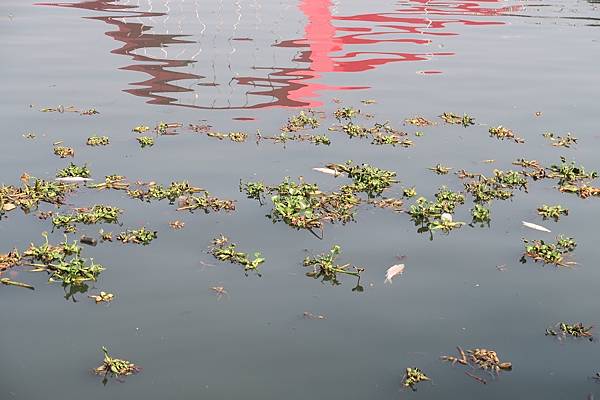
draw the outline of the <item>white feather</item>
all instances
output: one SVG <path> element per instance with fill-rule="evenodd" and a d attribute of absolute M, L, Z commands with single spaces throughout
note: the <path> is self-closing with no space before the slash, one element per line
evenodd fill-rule
<path fill-rule="evenodd" d="M 320 167 L 316 167 L 312 170 L 319 172 L 335 176 L 337 176 L 341 175 L 341 173 L 333 169 Z"/>
<path fill-rule="evenodd" d="M 392 266 L 387 269 L 386 274 L 386 278 L 384 282 L 385 283 L 392 283 L 392 279 L 398 275 L 402 275 L 406 266 L 403 264 L 398 264 Z"/>
<path fill-rule="evenodd" d="M 545 232 L 551 232 L 550 230 L 542 226 L 528 222 L 524 221 L 522 221 L 523 226 L 540 231 Z"/>

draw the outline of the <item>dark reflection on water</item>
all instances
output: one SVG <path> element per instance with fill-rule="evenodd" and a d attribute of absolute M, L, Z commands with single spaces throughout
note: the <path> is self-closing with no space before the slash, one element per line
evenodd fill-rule
<path fill-rule="evenodd" d="M 425 61 L 441 56 L 452 56 L 453 52 L 431 51 L 434 37 L 460 35 L 452 27 L 458 25 L 470 26 L 501 25 L 505 22 L 478 18 L 496 16 L 520 10 L 520 6 L 498 7 L 500 0 L 486 0 L 474 2 L 414 0 L 402 1 L 389 11 L 348 15 L 334 12 L 334 4 L 329 0 L 299 0 L 298 10 L 304 17 L 303 38 L 279 40 L 269 37 L 261 42 L 250 36 L 241 36 L 237 29 L 250 17 L 262 22 L 261 31 L 273 25 L 267 18 L 271 10 L 268 3 L 264 8 L 256 7 L 254 17 L 238 1 L 234 2 L 232 32 L 225 32 L 224 17 L 212 18 L 210 5 L 195 3 L 195 9 L 185 10 L 170 6 L 160 11 L 153 10 L 151 1 L 147 6 L 124 4 L 117 0 L 99 0 L 71 3 L 42 3 L 46 5 L 83 9 L 111 14 L 84 18 L 102 21 L 116 28 L 105 34 L 124 44 L 111 53 L 129 56 L 134 63 L 120 69 L 142 72 L 151 77 L 143 81 L 132 82 L 126 92 L 148 99 L 149 104 L 173 105 L 203 109 L 251 109 L 271 107 L 319 107 L 319 92 L 364 89 L 370 86 L 336 86 L 325 83 L 325 74 L 345 72 L 361 73 L 391 63 L 410 61 Z M 208 37 L 212 28 L 212 55 L 204 55 L 203 39 Z M 199 36 L 189 33 L 171 34 L 169 30 L 197 29 L 200 25 L 202 29 Z M 294 36 L 294 32 L 272 32 L 274 36 Z M 197 20 L 186 26 L 188 14 L 195 14 Z M 211 7 L 226 15 L 220 4 Z M 263 53 L 252 56 L 252 46 Z M 435 74 L 443 71 L 431 70 L 422 73 Z M 194 53 L 193 57 L 185 58 L 186 51 Z M 273 65 L 267 65 L 269 57 L 273 59 Z M 155 33 L 162 28 L 168 33 Z M 170 23 L 171 13 L 176 21 Z M 272 54 L 264 53 L 266 47 Z M 191 72 L 200 69 L 201 74 Z M 249 49 L 242 49 L 245 43 Z"/>

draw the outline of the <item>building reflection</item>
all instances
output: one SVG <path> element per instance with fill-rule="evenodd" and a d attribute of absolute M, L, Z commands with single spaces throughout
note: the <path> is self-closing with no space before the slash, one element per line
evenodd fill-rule
<path fill-rule="evenodd" d="M 459 35 L 458 26 L 503 25 L 501 21 L 493 20 L 494 16 L 516 11 L 519 7 L 499 7 L 501 0 L 456 1 L 448 0 L 407 0 L 396 3 L 393 10 L 377 13 L 345 14 L 341 6 L 329 0 L 299 0 L 297 7 L 289 9 L 286 1 L 262 5 L 260 0 L 234 0 L 226 5 L 223 0 L 205 1 L 162 0 L 158 1 L 138 0 L 136 4 L 115 0 L 98 0 L 67 3 L 43 3 L 47 5 L 83 9 L 99 13 L 84 18 L 103 22 L 113 27 L 105 34 L 121 44 L 111 52 L 129 57 L 132 63 L 120 69 L 140 72 L 148 76 L 145 80 L 131 83 L 124 91 L 143 98 L 150 104 L 171 105 L 204 109 L 248 109 L 272 107 L 319 107 L 320 92 L 363 89 L 369 86 L 334 86 L 326 84 L 326 74 L 363 73 L 391 63 L 424 61 L 455 54 L 449 51 L 440 52 L 432 51 L 436 37 Z M 298 16 L 297 21 L 290 17 L 293 12 Z"/>

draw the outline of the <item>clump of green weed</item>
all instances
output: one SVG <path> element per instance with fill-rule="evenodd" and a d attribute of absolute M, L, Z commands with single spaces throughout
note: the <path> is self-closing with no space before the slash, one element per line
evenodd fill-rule
<path fill-rule="evenodd" d="M 551 218 L 558 222 L 561 215 L 568 216 L 569 210 L 565 208 L 560 205 L 549 206 L 545 204 L 537 208 L 538 214 L 542 216 L 544 220 Z"/>
<path fill-rule="evenodd" d="M 296 132 L 300 130 L 308 128 L 315 129 L 320 126 L 318 119 L 314 115 L 313 111 L 306 112 L 302 111 L 297 115 L 293 116 L 289 118 L 287 124 L 281 128 L 282 131 L 287 132 Z"/>
<path fill-rule="evenodd" d="M 132 131 L 136 133 L 144 133 L 150 130 L 150 126 L 140 125 L 133 128 Z"/>
<path fill-rule="evenodd" d="M 153 137 L 147 136 L 139 136 L 141 137 L 137 137 L 136 139 L 142 148 L 149 147 L 153 146 L 155 142 Z"/>
<path fill-rule="evenodd" d="M 74 157 L 75 153 L 73 148 L 71 147 L 55 145 L 53 149 L 54 154 L 60 157 L 61 158 Z"/>
<path fill-rule="evenodd" d="M 179 201 L 177 211 L 187 211 L 202 210 L 206 213 L 213 211 L 219 211 L 223 210 L 228 211 L 235 211 L 235 201 L 231 200 L 225 200 L 214 197 L 207 192 L 204 192 L 200 195 L 192 195 L 182 196 Z"/>
<path fill-rule="evenodd" d="M 303 264 L 306 267 L 311 267 L 313 270 L 305 274 L 308 276 L 317 279 L 322 278 L 322 282 L 329 282 L 333 285 L 339 285 L 340 283 L 337 276 L 339 274 L 344 274 L 358 277 L 360 282 L 360 276 L 364 269 L 365 268 L 353 266 L 349 264 L 339 265 L 334 263 L 341 252 L 341 247 L 338 245 L 334 245 L 328 254 L 326 253 L 312 257 L 308 256 L 304 259 Z M 362 287 L 358 285 L 352 290 L 362 291 Z"/>
<path fill-rule="evenodd" d="M 396 173 L 392 171 L 377 168 L 367 164 L 357 165 L 352 165 L 352 161 L 349 161 L 344 164 L 330 164 L 326 167 L 336 171 L 345 173 L 354 183 L 348 188 L 357 193 L 361 192 L 366 194 L 370 197 L 374 197 L 380 195 L 385 189 L 389 188 L 392 184 L 397 183 L 395 179 Z"/>
<path fill-rule="evenodd" d="M 592 326 L 586 327 L 581 322 L 573 324 L 571 324 L 564 322 L 560 322 L 553 328 L 546 329 L 546 336 L 558 336 L 562 338 L 569 336 L 577 338 L 581 338 L 582 337 L 587 338 L 591 341 L 593 341 L 593 336 L 591 332 L 593 328 Z M 554 330 L 558 327 L 558 331 Z"/>
<path fill-rule="evenodd" d="M 571 253 L 577 245 L 575 241 L 571 238 L 562 236 L 558 236 L 556 243 L 547 243 L 543 240 L 535 240 L 531 241 L 524 239 L 525 247 L 525 252 L 521 258 L 521 262 L 526 262 L 526 257 L 532 258 L 534 262 L 542 262 L 545 264 L 553 264 L 557 266 L 568 266 L 574 264 L 565 260 L 565 256 Z"/>
<path fill-rule="evenodd" d="M 474 223 L 478 223 L 482 226 L 485 224 L 489 225 L 490 221 L 491 221 L 489 208 L 487 208 L 479 204 L 475 204 L 473 208 L 471 209 L 472 221 Z"/>
<path fill-rule="evenodd" d="M 336 110 L 334 113 L 335 118 L 339 120 L 345 119 L 347 120 L 351 119 L 356 116 L 360 113 L 360 110 L 349 107 L 344 107 Z"/>
<path fill-rule="evenodd" d="M 86 143 L 89 146 L 105 146 L 109 144 L 110 140 L 108 136 L 99 136 L 93 135 L 95 136 L 88 137 Z"/>
<path fill-rule="evenodd" d="M 598 173 L 595 171 L 586 171 L 584 166 L 576 166 L 575 162 L 567 163 L 565 157 L 560 157 L 561 163 L 559 164 L 552 164 L 549 169 L 548 178 L 554 179 L 558 179 L 558 183 L 559 187 L 576 184 L 582 181 L 594 179 L 598 177 Z"/>
<path fill-rule="evenodd" d="M 101 205 L 96 205 L 89 209 L 77 209 L 76 212 L 70 215 L 56 215 L 52 218 L 52 222 L 55 227 L 62 228 L 66 228 L 71 231 L 74 229 L 74 224 L 79 223 L 87 224 L 106 223 L 118 223 L 118 219 L 123 210 L 116 207 Z"/>
<path fill-rule="evenodd" d="M 198 187 L 191 186 L 187 181 L 171 182 L 171 184 L 167 187 L 154 183 L 148 184 L 146 190 L 142 189 L 128 190 L 127 194 L 129 197 L 149 202 L 153 200 L 160 200 L 167 199 L 172 203 L 181 196 L 187 195 L 191 195 L 195 193 L 205 191 Z"/>
<path fill-rule="evenodd" d="M 111 357 L 106 349 L 103 345 L 102 350 L 104 354 L 104 358 L 102 364 L 98 367 L 93 370 L 94 373 L 98 375 L 103 375 L 106 381 L 108 375 L 118 378 L 132 375 L 137 373 L 141 371 L 141 368 L 129 361 Z"/>
<path fill-rule="evenodd" d="M 425 375 L 419 368 L 414 367 L 412 368 L 406 368 L 405 374 L 403 380 L 403 386 L 412 389 L 413 391 L 417 391 L 415 385 L 421 382 L 430 381 L 430 378 Z"/>
<path fill-rule="evenodd" d="M 132 230 L 128 229 L 124 232 L 122 232 L 115 238 L 123 243 L 130 243 L 137 244 L 146 245 L 150 244 L 153 240 L 157 238 L 157 231 L 151 231 L 147 229 L 143 227 L 136 230 Z"/>
<path fill-rule="evenodd" d="M 549 139 L 552 145 L 556 147 L 563 147 L 570 148 L 571 146 L 576 144 L 578 139 L 570 134 L 572 133 L 567 133 L 567 136 L 562 137 L 560 136 L 556 136 L 550 132 L 545 132 L 542 137 Z"/>
<path fill-rule="evenodd" d="M 47 181 L 31 177 L 25 174 L 21 178 L 23 185 L 20 187 L 0 185 L 0 217 L 5 213 L 19 207 L 27 213 L 38 207 L 41 202 L 57 205 L 63 204 L 65 198 L 68 193 L 72 191 L 72 187 L 64 183 Z"/>
<path fill-rule="evenodd" d="M 436 195 L 436 201 L 432 202 L 423 197 L 419 197 L 416 201 L 410 208 L 408 212 L 416 226 L 420 226 L 418 233 L 430 232 L 431 235 L 433 231 L 440 230 L 448 234 L 451 230 L 459 228 L 466 223 L 453 221 L 452 214 L 457 206 L 464 203 L 464 195 L 451 191 L 442 186 Z"/>
<path fill-rule="evenodd" d="M 258 267 L 265 261 L 260 252 L 254 252 L 254 259 L 250 259 L 247 254 L 236 250 L 237 245 L 234 243 L 229 243 L 229 239 L 222 235 L 212 240 L 212 246 L 210 249 L 211 254 L 220 261 L 227 261 L 232 263 L 241 265 L 244 267 L 244 271 L 254 270 L 258 272 Z"/>
<path fill-rule="evenodd" d="M 449 112 L 445 112 L 440 116 L 446 123 L 451 124 L 462 125 L 465 127 L 475 124 L 474 118 L 466 114 L 462 116 Z"/>
<path fill-rule="evenodd" d="M 57 172 L 56 177 L 60 178 L 71 177 L 75 177 L 90 178 L 91 172 L 85 163 L 83 166 L 78 166 L 70 162 L 69 166 L 62 169 Z"/>
<path fill-rule="evenodd" d="M 492 136 L 502 140 L 507 139 L 513 140 L 517 143 L 525 143 L 525 140 L 516 136 L 513 131 L 501 125 L 489 128 L 490 137 Z"/>

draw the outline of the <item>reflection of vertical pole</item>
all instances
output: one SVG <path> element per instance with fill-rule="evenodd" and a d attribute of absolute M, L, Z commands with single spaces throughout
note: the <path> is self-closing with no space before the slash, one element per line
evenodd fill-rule
<path fill-rule="evenodd" d="M 329 56 L 330 53 L 342 49 L 335 42 L 335 28 L 331 22 L 332 17 L 330 9 L 332 5 L 331 0 L 302 0 L 300 4 L 300 10 L 304 13 L 308 20 L 305 30 L 305 37 L 308 43 L 311 54 L 310 56 L 311 64 L 310 70 L 318 72 L 328 72 L 333 71 L 334 67 L 333 61 Z"/>

